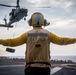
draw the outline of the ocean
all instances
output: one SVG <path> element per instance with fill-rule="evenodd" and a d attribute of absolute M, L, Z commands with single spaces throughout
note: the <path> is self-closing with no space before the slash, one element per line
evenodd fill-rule
<path fill-rule="evenodd" d="M 76 56 L 51 56 L 51 60 L 70 60 L 76 62 Z"/>
<path fill-rule="evenodd" d="M 66 59 L 66 61 L 70 60 L 76 62 L 76 56 L 51 56 L 51 60 L 61 60 L 65 61 Z M 25 59 L 25 57 L 23 56 L 8 56 L 10 58 L 20 58 Z M 4 56 L 4 57 L 8 57 L 6 56 Z M 0 57 L 1 57 L 1 56 L 0 55 Z M 3 57 L 3 56 L 2 56 L 2 57 Z"/>

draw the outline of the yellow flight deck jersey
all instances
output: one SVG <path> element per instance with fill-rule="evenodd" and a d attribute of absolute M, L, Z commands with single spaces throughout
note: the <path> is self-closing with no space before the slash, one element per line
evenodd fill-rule
<path fill-rule="evenodd" d="M 31 30 L 27 32 L 16 38 L 10 39 L 0 39 L 0 44 L 1 44 L 5 46 L 9 46 L 13 47 L 21 45 L 26 43 L 26 47 L 25 58 L 26 65 L 28 63 L 37 62 L 39 62 L 35 64 L 31 64 L 28 66 L 37 67 L 42 67 L 40 66 L 44 67 L 48 67 L 47 64 L 37 64 L 40 62 L 49 63 L 50 65 L 50 43 L 59 44 L 60 45 L 64 45 L 71 44 L 76 42 L 76 38 L 72 38 L 60 37 L 52 33 L 47 30 L 44 29 L 40 27 L 36 27 Z"/>

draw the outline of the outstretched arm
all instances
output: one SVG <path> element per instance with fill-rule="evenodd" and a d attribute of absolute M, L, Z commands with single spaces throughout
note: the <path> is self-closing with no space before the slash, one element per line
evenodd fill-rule
<path fill-rule="evenodd" d="M 5 46 L 11 46 L 12 47 L 21 45 L 25 43 L 26 43 L 26 33 L 25 33 L 20 36 L 16 38 L 10 39 L 0 39 L 0 44 L 4 45 Z"/>
<path fill-rule="evenodd" d="M 72 44 L 76 42 L 76 38 L 72 38 L 64 37 L 60 37 L 52 33 L 50 33 L 50 42 L 51 42 L 55 44 L 63 45 Z"/>

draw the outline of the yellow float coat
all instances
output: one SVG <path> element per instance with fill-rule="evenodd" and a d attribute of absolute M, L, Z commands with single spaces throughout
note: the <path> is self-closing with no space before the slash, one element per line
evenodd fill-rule
<path fill-rule="evenodd" d="M 70 38 L 64 37 L 60 37 L 54 34 L 53 33 L 46 30 L 40 27 L 35 27 L 37 28 L 34 28 L 31 30 L 22 34 L 22 35 L 16 38 L 6 39 L 0 39 L 0 44 L 4 45 L 5 46 L 9 46 L 13 47 L 21 45 L 26 43 L 26 47 L 25 58 L 26 63 L 33 62 L 45 62 L 50 63 L 50 51 L 51 47 L 50 49 L 50 43 L 59 44 L 60 45 L 64 45 L 71 44 L 76 42 L 76 38 Z"/>

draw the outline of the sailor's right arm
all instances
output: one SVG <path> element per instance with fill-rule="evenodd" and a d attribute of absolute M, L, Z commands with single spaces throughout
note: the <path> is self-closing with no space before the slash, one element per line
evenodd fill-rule
<path fill-rule="evenodd" d="M 26 43 L 26 33 L 25 33 L 20 36 L 16 38 L 6 39 L 0 39 L 0 44 L 5 46 L 9 46 L 13 47 L 21 45 L 25 43 Z"/>

